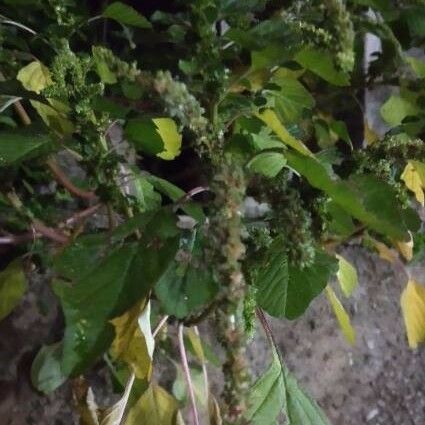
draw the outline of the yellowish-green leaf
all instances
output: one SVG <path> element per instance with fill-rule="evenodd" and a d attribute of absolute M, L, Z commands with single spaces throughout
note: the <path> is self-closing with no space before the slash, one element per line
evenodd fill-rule
<path fill-rule="evenodd" d="M 425 341 L 425 286 L 413 280 L 409 280 L 401 296 L 401 306 L 409 345 L 412 349 L 417 348 L 418 344 Z"/>
<path fill-rule="evenodd" d="M 387 261 L 391 263 L 394 263 L 397 259 L 398 257 L 396 252 L 383 243 L 374 239 L 370 238 L 370 240 L 373 245 L 377 251 L 380 258 Z"/>
<path fill-rule="evenodd" d="M 425 186 L 425 164 L 417 161 L 408 161 L 408 162 L 400 178 L 404 181 L 407 188 L 414 193 L 417 200 L 423 207 L 425 203 L 425 192 L 424 194 Z"/>
<path fill-rule="evenodd" d="M 133 370 L 137 378 L 141 379 L 145 378 L 149 379 L 152 372 L 152 359 L 154 348 L 154 341 L 151 330 L 150 321 L 150 302 L 148 302 L 142 311 L 139 303 L 125 313 L 121 316 L 111 321 L 115 328 L 115 338 L 111 347 L 111 354 L 114 359 L 120 359 L 128 363 Z"/>
<path fill-rule="evenodd" d="M 326 288 L 326 293 L 333 310 L 343 334 L 348 342 L 351 344 L 355 343 L 356 336 L 355 335 L 355 331 L 351 324 L 350 318 L 347 313 L 340 301 L 331 287 L 328 285 Z"/>
<path fill-rule="evenodd" d="M 206 360 L 200 337 L 192 328 L 188 328 L 186 332 L 186 334 L 189 340 L 195 354 L 201 363 L 205 363 L 207 361 Z"/>
<path fill-rule="evenodd" d="M 164 150 L 156 155 L 165 160 L 172 160 L 180 154 L 181 148 L 182 138 L 181 134 L 179 134 L 176 123 L 172 119 L 168 118 L 157 118 L 152 120 L 157 127 L 157 131 L 161 138 L 164 144 Z"/>
<path fill-rule="evenodd" d="M 264 122 L 269 128 L 275 132 L 277 136 L 281 139 L 283 143 L 291 147 L 299 152 L 304 155 L 313 156 L 312 152 L 299 140 L 292 136 L 284 126 L 279 119 L 274 111 L 270 109 L 265 109 L 265 110 L 256 114 L 256 116 Z"/>
<path fill-rule="evenodd" d="M 380 110 L 381 116 L 386 122 L 392 126 L 397 126 L 401 124 L 404 119 L 408 116 L 412 116 L 417 114 L 422 111 L 416 104 L 412 96 L 407 95 L 403 97 L 396 95 L 392 95 L 382 106 Z"/>
<path fill-rule="evenodd" d="M 38 61 L 34 61 L 24 67 L 19 71 L 17 75 L 17 79 L 21 82 L 25 89 L 35 92 L 38 94 L 45 88 L 52 83 L 49 69 L 40 62 Z"/>
<path fill-rule="evenodd" d="M 350 262 L 349 262 L 343 257 L 337 254 L 336 256 L 339 262 L 339 268 L 337 273 L 337 277 L 341 287 L 342 291 L 346 297 L 350 297 L 353 291 L 357 286 L 358 280 L 357 271 Z"/>
<path fill-rule="evenodd" d="M 210 425 L 222 425 L 223 423 L 219 406 L 217 401 L 214 396 L 210 394 L 208 403 L 209 407 L 209 413 Z"/>
<path fill-rule="evenodd" d="M 121 425 L 126 409 L 134 382 L 136 376 L 132 373 L 126 384 L 124 392 L 122 396 L 114 405 L 107 409 L 102 418 L 99 425 Z"/>
<path fill-rule="evenodd" d="M 411 56 L 406 56 L 406 60 L 410 65 L 411 67 L 418 77 L 423 78 L 425 78 L 425 63 L 424 61 Z"/>
<path fill-rule="evenodd" d="M 379 136 L 376 133 L 369 125 L 368 121 L 366 120 L 364 120 L 364 138 L 366 142 L 367 145 L 369 146 L 375 143 L 379 140 Z"/>
<path fill-rule="evenodd" d="M 413 253 L 414 243 L 413 238 L 410 232 L 409 231 L 410 236 L 410 240 L 406 241 L 392 241 L 399 252 L 407 261 L 411 261 L 413 257 Z"/>
<path fill-rule="evenodd" d="M 22 264 L 18 261 L 14 261 L 7 266 L 4 270 L 0 272 L 0 320 L 6 317 L 19 303 L 26 290 L 27 286 L 24 273 L 22 269 Z"/>
<path fill-rule="evenodd" d="M 143 424 L 156 425 L 175 425 L 176 418 L 178 413 L 178 401 L 164 389 L 156 384 L 151 384 L 134 406 L 130 410 L 125 425 L 139 425 Z"/>
<path fill-rule="evenodd" d="M 33 107 L 38 113 L 42 119 L 45 124 L 51 129 L 56 132 L 63 135 L 72 134 L 75 130 L 74 124 L 67 118 L 64 112 L 49 105 L 39 102 L 40 101 L 31 100 L 30 102 Z M 54 105 L 63 105 L 58 102 L 56 103 L 52 101 Z"/>

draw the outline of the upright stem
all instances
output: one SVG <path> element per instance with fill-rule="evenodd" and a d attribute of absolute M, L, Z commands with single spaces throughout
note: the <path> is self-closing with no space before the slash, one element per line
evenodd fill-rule
<path fill-rule="evenodd" d="M 195 396 L 189 368 L 184 342 L 183 335 L 184 325 L 181 323 L 178 328 L 178 342 L 181 359 L 183 370 L 187 385 L 189 393 L 191 404 L 191 408 L 194 421 L 194 425 L 200 425 L 198 412 L 197 410 Z"/>

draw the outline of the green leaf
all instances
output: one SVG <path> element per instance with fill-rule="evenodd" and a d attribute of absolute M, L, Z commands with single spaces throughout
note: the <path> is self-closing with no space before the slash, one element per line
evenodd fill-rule
<path fill-rule="evenodd" d="M 266 90 L 267 97 L 271 97 L 273 101 L 275 111 L 282 122 L 289 123 L 295 122 L 301 117 L 304 110 L 306 109 L 310 109 L 314 106 L 315 102 L 312 96 L 298 80 L 287 76 L 285 70 L 278 70 L 274 75 L 270 82 L 278 86 L 279 90 Z"/>
<path fill-rule="evenodd" d="M 421 78 L 425 78 L 425 61 L 419 59 L 412 56 L 408 56 L 407 55 L 406 60 L 410 65 L 417 76 Z"/>
<path fill-rule="evenodd" d="M 154 186 L 156 190 L 165 195 L 175 202 L 185 197 L 186 192 L 170 182 L 166 180 L 152 175 L 146 177 L 149 182 Z M 201 206 L 191 201 L 187 201 L 181 204 L 181 208 L 185 213 L 191 216 L 199 222 L 202 222 L 206 219 Z"/>
<path fill-rule="evenodd" d="M 0 167 L 9 166 L 19 161 L 33 156 L 49 143 L 49 139 L 47 135 L 41 134 L 36 134 L 20 133 L 16 131 L 11 132 L 4 132 L 0 133 Z"/>
<path fill-rule="evenodd" d="M 332 288 L 328 285 L 326 288 L 326 294 L 335 315 L 337 319 L 343 334 L 348 342 L 348 343 L 353 344 L 355 343 L 356 337 L 355 331 L 351 324 L 350 318 L 339 299 L 338 298 Z"/>
<path fill-rule="evenodd" d="M 337 254 L 336 257 L 339 263 L 339 268 L 337 273 L 337 277 L 343 292 L 346 297 L 350 297 L 352 293 L 358 284 L 358 278 L 356 269 L 343 257 Z"/>
<path fill-rule="evenodd" d="M 59 296 L 65 316 L 66 324 L 62 364 L 64 373 L 76 375 L 80 373 L 93 363 L 96 359 L 111 343 L 113 336 L 113 329 L 109 320 L 123 313 L 131 306 L 146 295 L 160 277 L 170 262 L 174 257 L 177 247 L 176 241 L 170 240 L 160 248 L 155 248 L 148 245 L 132 243 L 114 250 L 89 272 L 85 274 L 71 287 L 62 282 L 54 284 L 55 293 Z"/>
<path fill-rule="evenodd" d="M 132 7 L 121 2 L 115 2 L 108 5 L 102 14 L 103 17 L 112 19 L 124 25 L 134 26 L 140 28 L 146 29 L 152 27 L 151 23 L 142 15 L 136 10 Z"/>
<path fill-rule="evenodd" d="M 158 133 L 157 128 L 153 121 L 150 119 L 133 119 L 128 121 L 127 125 L 125 127 L 125 135 L 128 140 L 133 143 L 136 148 L 148 154 L 153 155 L 157 154 L 163 151 L 165 146 L 160 134 Z"/>
<path fill-rule="evenodd" d="M 46 394 L 53 392 L 55 390 L 66 381 L 67 376 L 63 374 L 61 367 L 61 359 L 63 346 L 62 343 L 56 343 L 51 345 L 43 346 L 36 356 L 32 364 L 31 371 L 31 379 L 32 383 L 36 389 Z"/>
<path fill-rule="evenodd" d="M 258 289 L 256 295 L 258 304 L 268 313 L 275 317 L 285 317 L 289 319 L 295 319 L 303 313 L 314 298 L 319 295 L 326 286 L 330 278 L 337 270 L 337 263 L 335 259 L 324 252 L 317 249 L 313 265 L 300 269 L 299 267 L 288 265 L 284 247 L 281 240 L 277 239 L 273 243 L 269 249 L 265 259 L 259 268 L 256 276 L 255 283 Z"/>
<path fill-rule="evenodd" d="M 27 288 L 25 276 L 20 261 L 12 261 L 5 269 L 0 272 L 0 321 L 10 314 L 15 307 L 19 304 Z"/>
<path fill-rule="evenodd" d="M 136 148 L 148 154 L 155 155 L 165 160 L 171 160 L 180 154 L 182 137 L 178 132 L 175 122 L 169 118 L 157 118 L 153 119 L 134 119 L 129 121 L 125 128 L 126 137 L 134 144 Z"/>
<path fill-rule="evenodd" d="M 99 54 L 99 50 L 102 49 L 97 46 L 92 46 L 92 52 L 93 58 L 96 68 L 97 73 L 103 83 L 108 84 L 114 84 L 117 82 L 117 78 L 114 72 L 109 68 L 108 63 L 104 60 L 103 55 Z"/>
<path fill-rule="evenodd" d="M 411 99 L 395 95 L 392 95 L 382 106 L 380 110 L 381 116 L 386 122 L 392 126 L 396 126 L 401 124 L 404 119 L 408 116 L 416 115 L 422 111 Z"/>
<path fill-rule="evenodd" d="M 149 424 L 150 425 L 175 425 L 175 419 L 178 413 L 178 403 L 176 399 L 161 387 L 155 384 L 151 384 L 147 390 L 130 410 L 127 418 L 124 424 L 129 425 Z"/>
<path fill-rule="evenodd" d="M 67 118 L 66 114 L 59 110 L 53 107 L 55 104 L 52 100 L 52 106 L 41 102 L 35 100 L 31 100 L 30 102 L 32 106 L 38 113 L 42 119 L 45 124 L 51 129 L 61 135 L 67 135 L 72 134 L 75 130 L 74 124 Z"/>
<path fill-rule="evenodd" d="M 402 15 L 408 26 L 410 34 L 413 36 L 421 37 L 425 37 L 425 8 L 423 5 L 419 5 L 416 7 L 412 7 L 408 8 L 404 11 Z"/>
<path fill-rule="evenodd" d="M 320 408 L 311 398 L 300 389 L 297 382 L 284 365 L 279 355 L 274 347 L 272 362 L 266 372 L 261 375 L 252 388 L 250 392 L 248 401 L 250 406 L 247 412 L 246 416 L 252 425 L 273 425 L 282 410 L 287 419 L 287 425 L 329 425 L 329 422 Z"/>
<path fill-rule="evenodd" d="M 38 94 L 45 88 L 53 83 L 51 78 L 49 69 L 40 62 L 38 61 L 34 61 L 29 64 L 21 69 L 17 75 L 17 79 L 22 83 L 23 87 L 27 90 L 32 91 Z"/>
<path fill-rule="evenodd" d="M 178 318 L 182 318 L 196 311 L 198 308 L 212 300 L 216 294 L 218 289 L 211 270 L 202 259 L 202 251 L 200 243 L 198 239 L 194 240 L 195 236 L 192 234 L 187 241 L 184 241 L 179 250 L 182 258 L 172 262 L 168 268 L 159 280 L 155 287 L 155 293 L 165 313 L 174 316 Z"/>
<path fill-rule="evenodd" d="M 285 166 L 286 162 L 285 156 L 281 153 L 275 152 L 264 152 L 255 156 L 252 160 L 248 162 L 247 167 L 249 169 L 253 172 L 255 172 L 271 178 L 275 177 L 282 169 Z"/>
<path fill-rule="evenodd" d="M 408 230 L 416 231 L 419 225 L 419 221 L 417 215 L 411 208 L 401 209 L 394 189 L 386 183 L 371 175 L 352 175 L 348 181 L 331 178 L 324 166 L 315 159 L 287 151 L 285 155 L 289 166 L 305 177 L 312 186 L 325 192 L 342 208 L 353 217 L 359 220 L 377 232 L 398 240 L 405 240 L 409 239 Z"/>
<path fill-rule="evenodd" d="M 276 114 L 272 109 L 266 109 L 261 112 L 255 115 L 266 124 L 269 128 L 275 132 L 277 136 L 281 139 L 283 143 L 291 147 L 302 154 L 310 156 L 313 155 L 309 149 L 299 140 L 292 136 L 280 121 Z"/>
<path fill-rule="evenodd" d="M 332 55 L 328 52 L 314 48 L 306 48 L 295 55 L 295 59 L 300 65 L 314 73 L 330 83 L 337 86 L 344 86 L 349 85 L 349 79 L 348 75 L 336 69 Z"/>

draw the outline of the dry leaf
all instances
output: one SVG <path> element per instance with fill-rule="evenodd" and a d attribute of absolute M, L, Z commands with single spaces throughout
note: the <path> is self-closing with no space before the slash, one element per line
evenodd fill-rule
<path fill-rule="evenodd" d="M 422 285 L 413 280 L 409 280 L 401 296 L 401 305 L 409 346 L 412 348 L 417 348 L 418 344 L 425 341 L 425 286 Z"/>

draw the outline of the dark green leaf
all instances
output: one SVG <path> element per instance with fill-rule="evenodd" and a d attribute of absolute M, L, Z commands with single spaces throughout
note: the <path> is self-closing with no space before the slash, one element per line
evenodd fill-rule
<path fill-rule="evenodd" d="M 103 17 L 112 19 L 124 25 L 128 25 L 146 29 L 147 28 L 151 28 L 150 22 L 142 15 L 136 10 L 132 7 L 121 2 L 115 2 L 108 5 L 102 14 Z"/>
<path fill-rule="evenodd" d="M 129 120 L 125 128 L 125 134 L 129 141 L 133 143 L 137 149 L 149 154 L 154 155 L 163 151 L 164 149 L 164 143 L 160 135 L 157 130 L 157 127 L 153 121 L 149 119 L 133 119 Z"/>
<path fill-rule="evenodd" d="M 25 134 L 14 131 L 15 132 L 4 132 L 0 133 L 0 167 L 9 166 L 21 160 L 32 157 L 44 147 L 49 144 L 49 139 L 47 135 L 43 134 Z"/>
<path fill-rule="evenodd" d="M 283 245 L 278 238 L 271 246 L 263 264 L 259 268 L 258 273 L 255 280 L 255 284 L 258 288 L 257 295 L 258 304 L 267 312 L 271 315 L 277 317 L 285 317 L 289 319 L 294 319 L 301 315 L 306 309 L 312 300 L 324 289 L 332 275 L 336 273 L 338 264 L 336 259 L 319 250 L 316 251 L 315 260 L 313 264 L 302 269 L 288 264 Z"/>
<path fill-rule="evenodd" d="M 275 348 L 273 348 L 273 359 L 271 365 L 267 370 L 256 382 L 252 388 L 249 395 L 249 409 L 246 416 L 252 425 L 273 425 L 282 410 L 286 417 L 288 425 L 329 425 L 329 421 L 315 401 L 302 391 L 294 377 L 290 374 L 288 370 L 281 360 Z"/>
<path fill-rule="evenodd" d="M 267 92 L 274 102 L 274 109 L 279 118 L 285 123 L 289 123 L 294 122 L 300 118 L 305 109 L 311 109 L 315 103 L 314 99 L 311 95 L 298 80 L 283 75 L 278 71 L 272 78 L 271 82 L 277 86 L 279 90 L 267 90 Z"/>
<path fill-rule="evenodd" d="M 160 248 L 135 243 L 123 246 L 106 257 L 72 286 L 68 286 L 63 283 L 56 283 L 53 288 L 61 301 L 65 316 L 66 324 L 62 363 L 63 373 L 68 374 L 79 374 L 96 360 L 97 356 L 101 354 L 109 345 L 113 336 L 113 330 L 109 320 L 123 313 L 131 306 L 146 295 L 174 257 L 177 247 L 176 241 L 169 241 Z"/>
<path fill-rule="evenodd" d="M 152 175 L 147 176 L 147 180 L 154 186 L 156 190 L 165 195 L 175 202 L 180 200 L 184 198 L 186 194 L 183 190 L 166 180 Z M 203 222 L 205 218 L 203 211 L 201 206 L 189 200 L 186 200 L 178 206 L 187 214 L 191 216 L 199 222 Z"/>
<path fill-rule="evenodd" d="M 196 237 L 192 234 L 186 241 L 183 238 L 183 243 L 179 251 L 181 258 L 175 260 L 161 277 L 155 287 L 155 292 L 165 313 L 172 315 L 178 318 L 182 318 L 194 312 L 198 308 L 212 300 L 217 292 L 217 285 L 213 278 L 212 272 L 202 259 L 202 251 L 199 240 L 192 241 Z M 195 243 L 195 247 L 193 249 L 193 243 Z"/>
<path fill-rule="evenodd" d="M 397 240 L 404 240 L 409 238 L 408 231 L 417 227 L 418 219 L 413 218 L 418 215 L 409 208 L 402 210 L 397 199 L 394 189 L 386 183 L 371 175 L 353 175 L 347 182 L 336 178 L 332 179 L 323 165 L 314 158 L 299 155 L 289 150 L 286 154 L 288 165 L 306 178 L 312 186 L 325 192 L 342 208 L 353 217 L 359 220 L 377 232 Z M 407 222 L 406 214 L 412 219 Z"/>
<path fill-rule="evenodd" d="M 46 394 L 51 393 L 66 381 L 67 376 L 62 373 L 61 365 L 62 347 L 63 349 L 62 343 L 56 343 L 54 344 L 42 347 L 36 356 L 32 364 L 31 371 L 31 379 L 32 383 L 36 389 Z"/>

